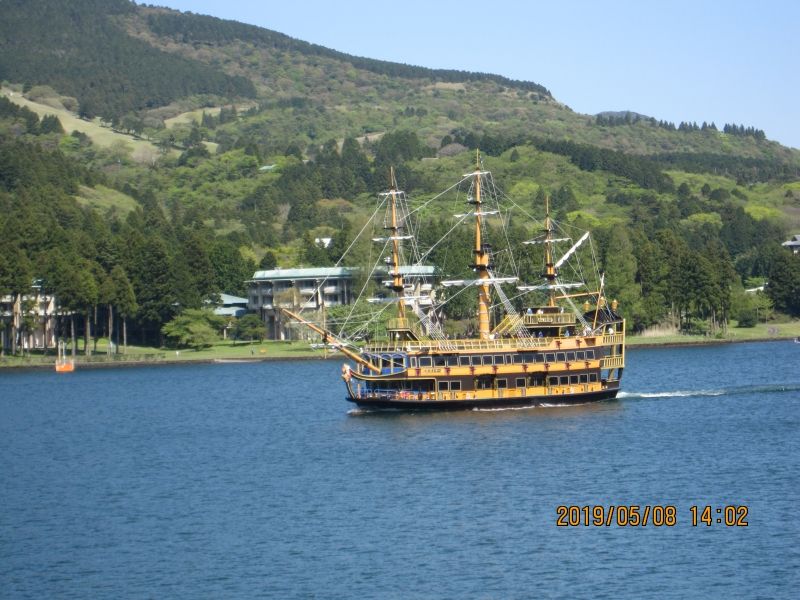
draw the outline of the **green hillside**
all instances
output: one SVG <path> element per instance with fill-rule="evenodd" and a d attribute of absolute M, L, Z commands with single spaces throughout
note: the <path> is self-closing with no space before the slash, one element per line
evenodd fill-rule
<path fill-rule="evenodd" d="M 443 137 L 455 131 L 474 134 L 517 135 L 523 132 L 529 135 L 570 140 L 637 154 L 698 153 L 724 157 L 737 156 L 800 165 L 800 154 L 751 135 L 724 135 L 722 123 L 715 129 L 687 124 L 669 124 L 645 118 L 598 118 L 575 113 L 552 97 L 545 87 L 535 83 L 516 82 L 497 76 L 420 68 L 353 57 L 286 37 L 276 32 L 204 16 L 178 13 L 170 10 L 143 7 L 123 19 L 128 33 L 163 51 L 225 69 L 228 74 L 248 77 L 258 89 L 259 107 L 249 112 L 245 128 L 223 127 L 213 134 L 221 138 L 243 131 L 272 152 L 288 139 L 303 147 L 319 145 L 332 136 L 338 139 L 401 129 L 413 129 L 427 145 L 438 147 Z"/>
<path fill-rule="evenodd" d="M 77 112 L 117 121 L 135 116 L 140 130 L 161 128 L 165 119 L 189 110 L 233 102 L 245 97 L 256 99 L 244 122 L 229 123 L 208 133 L 223 143 L 243 134 L 252 138 L 266 151 L 280 151 L 289 140 L 305 150 L 329 139 L 412 128 L 428 146 L 435 146 L 454 131 L 466 134 L 528 135 L 564 139 L 639 154 L 670 154 L 675 161 L 687 154 L 703 153 L 712 157 L 736 157 L 771 161 L 798 167 L 800 154 L 752 135 L 723 135 L 723 123 L 714 128 L 658 122 L 634 113 L 603 113 L 596 117 L 578 114 L 558 102 L 541 83 L 515 81 L 498 75 L 419 67 L 352 56 L 265 29 L 206 16 L 135 4 L 124 0 L 72 3 L 65 0 L 33 0 L 25 3 L 7 2 L 0 28 L 0 79 L 18 83 L 51 85 L 63 96 L 78 98 Z"/>
<path fill-rule="evenodd" d="M 256 27 L 120 1 L 76 3 L 38 0 L 2 4 L 9 18 L 0 23 L 0 73 L 7 96 L 0 98 L 0 294 L 22 291 L 35 278 L 60 295 L 77 320 L 98 311 L 129 319 L 134 340 L 160 342 L 162 326 L 181 310 L 196 308 L 219 292 L 245 293 L 245 280 L 260 267 L 334 264 L 374 207 L 376 193 L 385 189 L 390 165 L 415 203 L 429 200 L 474 164 L 476 147 L 510 200 L 539 216 L 545 195 L 564 223 L 594 229 L 608 288 L 635 331 L 659 324 L 679 324 L 686 332 L 714 334 L 731 322 L 750 322 L 754 315 L 800 315 L 800 265 L 779 244 L 800 229 L 800 152 L 767 140 L 757 127 L 725 124 L 664 123 L 632 112 L 579 115 L 560 103 L 541 85 L 486 74 L 427 69 L 354 57 Z M 422 215 L 433 233 L 423 235 L 423 246 L 450 227 L 452 207 L 433 203 Z M 462 275 L 457 245 L 442 244 L 429 257 L 449 275 Z M 536 225 L 519 220 L 505 237 L 491 225 L 498 248 L 532 234 Z M 114 126 L 100 128 L 78 117 L 103 114 Z M 471 318 L 466 304 L 448 314 L 453 322 Z M 331 249 L 318 248 L 312 240 L 321 236 L 334 237 Z M 743 291 L 769 281 L 766 295 L 747 295 Z"/>

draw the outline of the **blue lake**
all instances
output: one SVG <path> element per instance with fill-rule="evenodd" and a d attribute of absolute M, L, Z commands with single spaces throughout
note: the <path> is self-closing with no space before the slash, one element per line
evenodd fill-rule
<path fill-rule="evenodd" d="M 0 373 L 0 597 L 7 598 L 571 598 L 797 598 L 800 578 L 800 344 L 783 342 L 686 348 L 629 350 L 621 397 L 617 401 L 574 407 L 430 414 L 358 412 L 345 399 L 337 361 L 280 362 L 78 371 L 70 376 L 44 372 Z M 556 527 L 557 505 L 674 505 L 678 523 L 673 527 Z M 747 527 L 692 525 L 690 506 L 748 506 Z"/>

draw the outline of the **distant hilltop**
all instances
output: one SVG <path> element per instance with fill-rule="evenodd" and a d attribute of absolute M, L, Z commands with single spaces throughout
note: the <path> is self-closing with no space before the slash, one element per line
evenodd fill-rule
<path fill-rule="evenodd" d="M 600 112 L 595 115 L 597 117 L 619 119 L 629 119 L 633 121 L 654 119 L 653 117 L 636 112 L 634 111 L 627 110 L 623 111 L 606 111 Z"/>

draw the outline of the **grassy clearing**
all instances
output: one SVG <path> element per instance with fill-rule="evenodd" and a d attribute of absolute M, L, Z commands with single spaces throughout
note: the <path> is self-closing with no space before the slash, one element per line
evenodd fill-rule
<path fill-rule="evenodd" d="M 84 206 L 89 206 L 109 216 L 116 214 L 123 217 L 135 209 L 138 205 L 134 199 L 127 195 L 107 187 L 99 185 L 93 188 L 82 185 L 76 198 L 78 203 Z"/>
<path fill-rule="evenodd" d="M 719 337 L 711 336 L 677 335 L 649 336 L 640 336 L 630 335 L 626 338 L 628 346 L 675 345 L 712 343 L 727 342 L 737 342 L 791 339 L 800 337 L 800 320 L 786 323 L 760 323 L 751 328 L 729 327 L 728 332 Z"/>
<path fill-rule="evenodd" d="M 208 107 L 184 112 L 173 117 L 164 119 L 165 128 L 171 128 L 177 125 L 190 125 L 193 123 L 201 124 L 203 112 L 214 117 L 218 116 L 221 110 L 221 107 Z"/>
<path fill-rule="evenodd" d="M 26 107 L 35 112 L 41 117 L 45 115 L 54 115 L 58 117 L 64 129 L 68 133 L 76 130 L 89 136 L 93 143 L 103 147 L 122 144 L 130 148 L 132 158 L 141 163 L 152 163 L 159 155 L 159 149 L 150 142 L 128 135 L 116 132 L 109 127 L 102 126 L 99 119 L 88 121 L 81 119 L 76 115 L 66 110 L 28 100 L 19 93 L 6 88 L 1 88 L 0 93 L 16 104 Z"/>
<path fill-rule="evenodd" d="M 79 369 L 81 365 L 94 364 L 147 365 L 162 363 L 183 363 L 234 360 L 318 359 L 333 356 L 329 351 L 326 355 L 322 350 L 312 350 L 306 342 L 272 342 L 254 343 L 225 341 L 198 351 L 186 349 L 181 350 L 129 345 L 124 354 L 107 355 L 107 339 L 101 338 L 97 340 L 97 348 L 90 358 L 85 356 L 82 341 L 78 341 L 76 364 Z M 36 352 L 29 356 L 8 356 L 0 357 L 0 368 L 51 367 L 55 360 L 55 352 L 51 349 L 46 356 Z M 67 352 L 68 356 L 72 353 L 68 347 Z"/>
<path fill-rule="evenodd" d="M 312 350 L 307 342 L 266 342 L 260 343 L 234 342 L 221 342 L 209 348 L 198 350 L 166 350 L 166 359 L 191 362 L 197 360 L 206 361 L 210 360 L 265 359 L 318 358 L 323 358 L 323 352 Z"/>

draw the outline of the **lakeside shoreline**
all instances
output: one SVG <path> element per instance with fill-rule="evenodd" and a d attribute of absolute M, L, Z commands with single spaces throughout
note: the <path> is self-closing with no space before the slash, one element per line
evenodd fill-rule
<path fill-rule="evenodd" d="M 684 342 L 676 341 L 649 343 L 651 342 L 644 342 L 626 343 L 626 350 L 645 348 L 647 349 L 658 348 L 665 348 L 684 347 L 714 345 L 753 343 L 786 342 L 791 342 L 796 338 L 785 336 L 783 337 L 759 338 L 737 339 L 710 339 L 706 341 L 688 341 Z"/>
<path fill-rule="evenodd" d="M 117 359 L 105 360 L 82 361 L 80 355 L 75 362 L 76 370 L 92 370 L 96 369 L 154 367 L 206 364 L 238 364 L 286 361 L 290 362 L 334 360 L 344 359 L 343 354 L 336 352 L 324 356 L 312 350 L 299 348 L 296 355 L 281 353 L 276 355 L 242 356 L 212 356 L 206 355 L 193 358 L 191 349 L 180 351 L 183 356 L 179 358 L 160 358 L 141 360 L 121 360 Z M 656 341 L 637 341 L 649 338 L 628 337 L 626 351 L 641 349 L 670 348 L 749 343 L 788 342 L 795 340 L 795 336 L 781 336 L 734 339 L 723 339 L 717 338 Z M 19 359 L 0 356 L 0 373 L 7 371 L 45 371 L 54 369 L 55 355 L 51 361 L 45 361 L 45 357 L 41 357 L 39 364 L 8 364 Z M 98 357 L 102 355 L 98 353 L 92 357 Z M 247 348 L 248 344 L 240 347 Z M 658 340 L 658 336 L 651 339 Z"/>
<path fill-rule="evenodd" d="M 78 356 L 75 362 L 76 370 L 153 367 L 190 365 L 205 364 L 232 364 L 274 362 L 282 361 L 291 362 L 321 360 L 331 360 L 340 358 L 342 354 L 334 353 L 327 357 L 310 353 L 298 356 L 285 355 L 273 356 L 262 356 L 255 358 L 213 357 L 203 356 L 195 358 L 190 357 L 149 360 L 115 360 L 83 362 Z M 55 356 L 53 356 L 53 360 L 49 362 L 42 360 L 40 364 L 5 364 L 5 359 L 0 357 L 0 373 L 7 371 L 39 371 L 54 370 Z"/>

